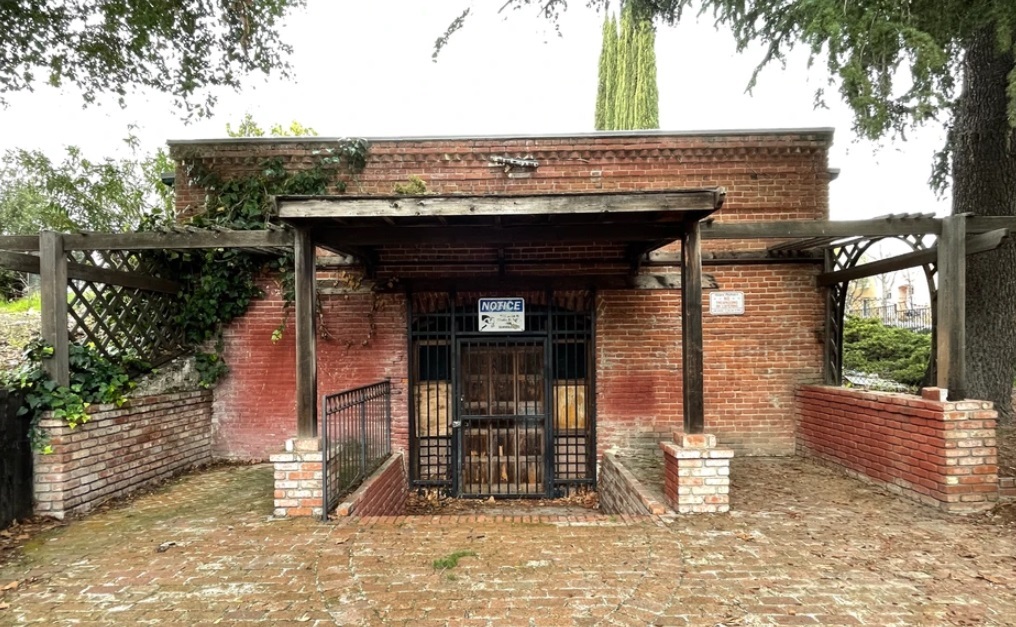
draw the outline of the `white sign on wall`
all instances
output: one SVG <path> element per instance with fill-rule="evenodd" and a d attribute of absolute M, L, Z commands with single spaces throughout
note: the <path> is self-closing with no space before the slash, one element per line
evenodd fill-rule
<path fill-rule="evenodd" d="M 523 298 L 481 298 L 478 302 L 479 323 L 478 328 L 480 332 L 520 332 L 525 330 L 525 307 Z"/>
<path fill-rule="evenodd" d="M 714 291 L 709 293 L 709 313 L 712 315 L 744 315 L 744 293 L 739 291 Z"/>

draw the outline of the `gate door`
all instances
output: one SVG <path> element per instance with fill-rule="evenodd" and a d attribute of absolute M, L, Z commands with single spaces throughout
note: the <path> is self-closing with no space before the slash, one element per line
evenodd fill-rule
<path fill-rule="evenodd" d="M 547 448 L 549 433 L 549 415 L 547 399 L 547 343 L 545 339 L 499 338 L 495 340 L 459 340 L 458 389 L 459 398 L 455 440 L 459 495 L 469 497 L 507 496 L 518 497 L 544 497 L 550 493 Z"/>

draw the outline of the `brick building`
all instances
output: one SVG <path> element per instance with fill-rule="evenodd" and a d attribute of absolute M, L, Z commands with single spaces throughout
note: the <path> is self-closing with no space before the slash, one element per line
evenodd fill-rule
<path fill-rule="evenodd" d="M 410 481 L 416 485 L 450 485 L 453 476 L 463 477 L 458 492 L 499 493 L 494 485 L 511 474 L 514 493 L 543 494 L 560 486 L 594 482 L 598 458 L 606 451 L 649 452 L 683 426 L 680 245 L 663 211 L 655 211 L 653 223 L 617 224 L 604 231 L 576 222 L 572 234 L 588 229 L 588 236 L 562 237 L 570 222 L 541 222 L 535 214 L 516 226 L 510 239 L 470 234 L 505 231 L 497 214 L 482 224 L 452 219 L 429 225 L 425 241 L 415 241 L 408 218 L 400 217 L 401 237 L 370 240 L 383 226 L 355 231 L 365 245 L 333 246 L 351 257 L 318 251 L 317 389 L 323 394 L 387 379 L 392 380 L 393 447 L 408 453 Z M 365 170 L 348 181 L 347 196 L 392 198 L 396 185 L 419 176 L 429 195 L 540 196 L 552 200 L 574 195 L 594 202 L 613 193 L 675 192 L 676 198 L 708 199 L 695 216 L 720 223 L 827 220 L 831 129 L 701 132 L 616 132 L 566 136 L 372 139 Z M 767 240 L 712 239 L 704 227 L 704 429 L 738 455 L 785 455 L 795 453 L 794 394 L 799 385 L 822 381 L 825 297 L 814 281 L 822 266 L 815 259 L 767 256 Z M 274 277 L 264 277 L 265 296 L 227 330 L 225 356 L 231 372 L 215 391 L 213 448 L 218 456 L 261 460 L 278 451 L 297 433 L 297 353 L 292 323 L 277 343 L 271 334 L 283 318 L 281 290 Z M 313 153 L 331 144 L 321 137 L 170 142 L 174 156 L 227 175 L 257 168 L 265 157 L 278 157 L 289 168 L 310 167 Z M 500 316 L 497 320 L 520 321 L 525 328 L 484 333 L 478 303 L 488 297 L 510 309 L 521 298 L 522 317 Z M 177 177 L 177 209 L 184 215 L 203 209 L 204 193 L 181 168 Z M 344 222 L 307 222 L 307 228 L 342 232 Z M 476 468 L 477 450 L 508 462 Z M 295 198 L 288 204 L 295 212 L 311 201 Z M 452 436 L 465 419 L 462 439 Z M 426 205 L 416 215 L 429 219 Z"/>

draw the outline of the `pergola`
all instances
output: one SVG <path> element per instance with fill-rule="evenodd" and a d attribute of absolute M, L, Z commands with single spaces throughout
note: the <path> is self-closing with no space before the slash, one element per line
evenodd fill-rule
<path fill-rule="evenodd" d="M 681 266 L 684 426 L 688 433 L 701 433 L 704 425 L 702 313 L 703 267 L 713 264 L 824 264 L 817 285 L 828 287 L 825 378 L 829 384 L 841 383 L 842 318 L 848 281 L 910 267 L 922 266 L 930 279 L 937 274 L 936 345 L 937 385 L 948 389 L 951 401 L 966 397 L 965 338 L 965 255 L 995 249 L 1016 225 L 1016 218 L 1005 217 L 902 215 L 869 220 L 819 221 L 723 222 L 709 218 L 724 202 L 723 189 L 693 189 L 653 192 L 469 196 L 447 195 L 372 197 L 279 197 L 278 216 L 288 226 L 256 231 L 212 231 L 184 228 L 144 233 L 82 233 L 0 237 L 0 267 L 42 275 L 42 336 L 55 350 L 46 366 L 57 384 L 68 382 L 67 320 L 81 328 L 93 323 L 107 342 L 111 331 L 108 321 L 91 319 L 68 310 L 68 290 L 77 294 L 73 301 L 91 305 L 79 286 L 89 284 L 96 293 L 111 286 L 121 289 L 103 300 L 107 311 L 138 300 L 121 292 L 172 297 L 181 286 L 149 275 L 129 262 L 127 253 L 145 250 L 179 250 L 233 247 L 269 253 L 295 248 L 296 270 L 297 406 L 298 437 L 317 436 L 316 327 L 315 319 L 317 248 L 324 248 L 350 255 L 370 273 L 384 262 L 385 246 L 471 243 L 484 245 L 606 241 L 617 244 L 624 271 L 592 277 L 542 277 L 548 286 L 573 287 L 593 283 L 610 287 L 635 284 L 640 268 L 657 265 Z M 864 264 L 860 254 L 877 239 L 896 238 L 909 242 L 915 252 Z M 773 243 L 765 250 L 702 253 L 703 239 L 762 240 Z M 136 317 L 118 335 L 156 332 L 156 321 L 140 328 Z M 510 277 L 483 279 L 485 287 L 510 287 Z M 656 249 L 677 240 L 682 244 L 679 257 Z M 936 237 L 931 246 L 925 236 Z"/>
<path fill-rule="evenodd" d="M 721 207 L 726 196 L 723 188 L 621 193 L 553 193 L 534 195 L 475 195 L 284 197 L 277 198 L 278 217 L 295 229 L 297 380 L 297 437 L 308 438 L 317 436 L 316 323 L 316 251 L 319 247 L 356 258 L 370 276 L 384 262 L 386 247 L 445 245 L 497 247 L 501 246 L 540 247 L 549 244 L 596 242 L 616 245 L 618 271 L 609 275 L 566 277 L 527 275 L 524 284 L 554 287 L 612 285 L 634 282 L 640 267 L 652 251 L 679 240 L 681 245 L 682 358 L 684 429 L 691 433 L 702 433 L 704 422 L 702 308 L 702 270 L 701 221 Z M 483 277 L 480 286 L 492 289 L 514 285 L 509 278 Z M 439 287 L 429 283 L 421 289 Z"/>

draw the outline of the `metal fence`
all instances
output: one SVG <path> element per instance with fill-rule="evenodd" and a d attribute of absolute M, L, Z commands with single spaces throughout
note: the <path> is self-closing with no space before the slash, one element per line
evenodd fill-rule
<path fill-rule="evenodd" d="M 323 516 L 326 521 L 331 510 L 337 506 L 340 499 L 355 488 L 385 461 L 391 455 L 391 383 L 389 380 L 325 396 L 323 406 L 322 434 L 324 455 Z"/>
<path fill-rule="evenodd" d="M 17 413 L 22 404 L 23 398 L 19 395 L 0 388 L 0 531 L 16 519 L 23 519 L 31 516 L 33 503 L 33 472 L 32 453 L 29 438 L 30 420 L 28 416 L 18 416 Z"/>
<path fill-rule="evenodd" d="M 870 319 L 877 319 L 887 326 L 905 328 L 918 331 L 930 331 L 933 323 L 932 314 L 931 306 L 915 307 L 908 307 L 897 304 L 881 306 L 874 306 L 863 304 L 847 311 L 847 315 Z"/>

